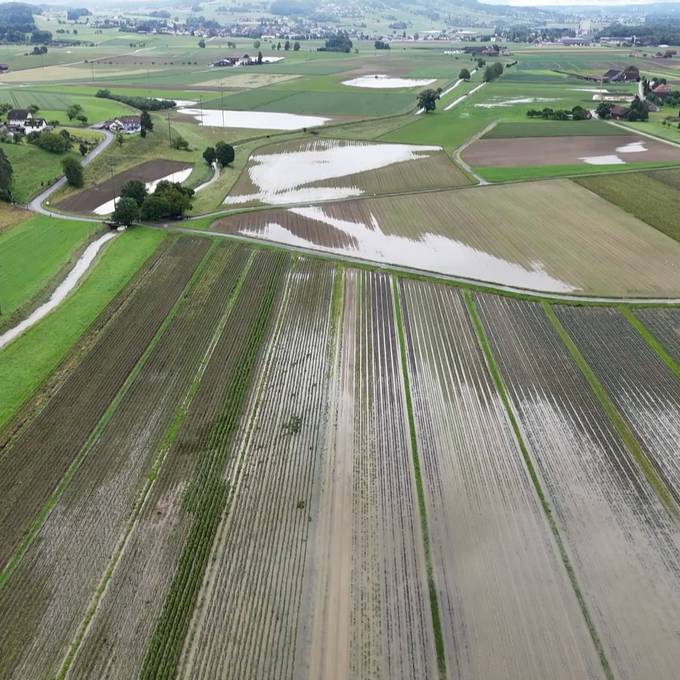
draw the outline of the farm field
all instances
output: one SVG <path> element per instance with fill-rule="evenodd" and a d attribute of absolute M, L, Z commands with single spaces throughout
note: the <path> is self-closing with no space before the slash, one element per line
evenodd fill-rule
<path fill-rule="evenodd" d="M 586 166 L 609 165 L 625 165 L 638 163 L 667 162 L 680 162 L 680 148 L 658 141 L 638 136 L 603 135 L 605 136 L 587 135 L 585 136 L 564 136 L 529 138 L 516 137 L 512 138 L 484 138 L 476 141 L 462 152 L 462 159 L 474 167 L 516 167 L 549 165 L 572 165 L 581 163 Z"/>
<path fill-rule="evenodd" d="M 463 174 L 438 147 L 425 147 L 389 144 L 379 144 L 319 139 L 305 142 L 296 141 L 259 149 L 251 156 L 245 169 L 225 200 L 226 205 L 239 205 L 286 204 L 353 197 L 364 194 L 375 195 L 463 185 L 469 183 Z"/>
<path fill-rule="evenodd" d="M 484 187 L 383 198 L 373 198 L 282 210 L 250 212 L 219 219 L 212 228 L 218 232 L 243 235 L 368 260 L 537 291 L 606 295 L 675 296 L 678 292 L 677 279 L 680 251 L 671 240 L 642 222 L 566 180 L 509 186 Z M 590 244 L 585 252 L 580 245 L 586 241 Z M 650 260 L 655 262 L 655 268 L 647 267 Z"/>
<path fill-rule="evenodd" d="M 680 532 L 606 414 L 538 303 L 525 303 L 482 294 L 474 299 L 523 432 L 524 440 L 550 502 L 554 508 L 564 540 L 571 547 L 576 573 L 610 666 L 616 677 L 645 677 L 672 678 L 678 663 L 673 632 L 678 624 L 678 577 L 680 573 Z M 637 612 L 635 618 L 629 615 L 631 607 Z M 621 598 L 619 588 L 625 589 L 626 597 Z"/>
<path fill-rule="evenodd" d="M 627 130 L 595 120 L 585 121 L 547 121 L 539 120 L 526 122 L 502 122 L 496 125 L 483 135 L 482 139 L 499 139 L 545 137 L 561 137 L 608 136 L 624 136 L 629 134 Z"/>
<path fill-rule="evenodd" d="M 680 225 L 677 219 L 680 209 L 680 170 L 669 170 L 596 177 L 584 177 L 573 180 L 579 184 L 646 222 L 675 240 L 680 242 Z"/>

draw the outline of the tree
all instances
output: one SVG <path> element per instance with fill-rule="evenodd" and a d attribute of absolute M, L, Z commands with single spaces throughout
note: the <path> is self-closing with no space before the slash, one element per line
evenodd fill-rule
<path fill-rule="evenodd" d="M 259 49 L 261 46 L 261 41 L 259 40 L 255 40 L 253 44 L 254 49 Z"/>
<path fill-rule="evenodd" d="M 38 105 L 34 104 L 31 104 L 28 108 L 34 115 L 38 113 L 39 109 Z"/>
<path fill-rule="evenodd" d="M 83 114 L 79 114 L 76 118 L 80 123 L 85 124 L 86 124 L 88 120 L 87 116 Z"/>
<path fill-rule="evenodd" d="M 117 134 L 116 132 L 115 141 L 121 148 L 125 140 L 124 134 L 122 132 L 118 132 Z"/>
<path fill-rule="evenodd" d="M 235 157 L 235 152 L 233 146 L 225 142 L 219 141 L 215 147 L 216 159 L 223 167 L 232 163 Z"/>
<path fill-rule="evenodd" d="M 293 51 L 297 52 L 298 51 L 300 50 L 300 45 L 299 41 L 295 41 L 293 45 Z"/>
<path fill-rule="evenodd" d="M 462 68 L 459 73 L 458 78 L 466 81 L 470 80 L 471 76 L 470 71 L 466 68 Z"/>
<path fill-rule="evenodd" d="M 485 83 L 486 82 L 490 82 L 494 80 L 500 76 L 503 72 L 503 65 L 499 62 L 498 62 L 486 67 L 483 79 Z"/>
<path fill-rule="evenodd" d="M 291 47 L 290 41 L 288 40 L 286 40 L 284 46 L 284 51 L 289 51 Z"/>
<path fill-rule="evenodd" d="M 85 156 L 88 152 L 88 147 L 84 142 L 80 142 L 79 147 L 79 151 L 81 155 L 81 156 Z"/>
<path fill-rule="evenodd" d="M 389 43 L 380 39 L 379 39 L 375 41 L 374 46 L 376 50 L 387 50 L 391 49 L 391 47 Z"/>
<path fill-rule="evenodd" d="M 477 60 L 477 68 L 482 68 L 486 63 L 485 59 L 479 58 Z"/>
<path fill-rule="evenodd" d="M 603 101 L 598 104 L 596 108 L 596 115 L 601 119 L 607 119 L 611 117 L 611 112 L 612 104 Z"/>
<path fill-rule="evenodd" d="M 148 110 L 142 110 L 140 117 L 140 122 L 141 130 L 145 131 L 153 131 L 153 122 L 149 113 Z"/>
<path fill-rule="evenodd" d="M 169 207 L 167 202 L 162 196 L 150 195 L 145 200 L 141 208 L 140 214 L 141 220 L 154 222 L 162 219 L 166 217 L 169 211 Z"/>
<path fill-rule="evenodd" d="M 121 198 L 128 198 L 134 200 L 138 207 L 143 204 L 148 195 L 148 192 L 144 183 L 139 180 L 130 180 L 122 186 L 120 193 Z"/>
<path fill-rule="evenodd" d="M 127 227 L 139 220 L 140 212 L 139 206 L 134 199 L 127 197 L 121 197 L 117 202 L 112 217 L 112 221 L 117 224 L 122 225 Z"/>
<path fill-rule="evenodd" d="M 199 39 L 198 46 L 200 48 L 205 48 L 206 46 L 206 44 L 205 40 L 201 39 L 200 41 Z"/>
<path fill-rule="evenodd" d="M 281 42 L 278 42 L 276 50 L 280 51 L 282 46 L 281 47 Z"/>
<path fill-rule="evenodd" d="M 263 56 L 261 51 L 259 51 L 257 57 L 257 63 L 258 65 L 263 63 Z"/>
<path fill-rule="evenodd" d="M 66 109 L 67 116 L 69 120 L 73 120 L 83 113 L 83 107 L 79 104 L 72 104 Z"/>
<path fill-rule="evenodd" d="M 12 200 L 13 170 L 12 165 L 2 149 L 0 149 L 0 200 L 8 202 Z"/>
<path fill-rule="evenodd" d="M 417 99 L 418 108 L 423 109 L 426 113 L 435 110 L 436 106 L 436 102 L 440 97 L 438 92 L 433 89 L 426 89 L 418 94 Z"/>
<path fill-rule="evenodd" d="M 75 187 L 83 187 L 83 170 L 82 166 L 78 160 L 72 156 L 68 156 L 62 160 L 62 168 L 68 184 Z"/>
<path fill-rule="evenodd" d="M 205 149 L 203 153 L 203 157 L 207 164 L 211 166 L 217 159 L 216 151 L 214 147 L 209 146 Z"/>

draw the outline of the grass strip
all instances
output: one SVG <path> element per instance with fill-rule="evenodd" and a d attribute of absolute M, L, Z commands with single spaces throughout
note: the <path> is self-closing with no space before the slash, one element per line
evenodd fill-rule
<path fill-rule="evenodd" d="M 488 367 L 510 423 L 535 490 L 549 525 L 559 552 L 563 565 L 567 573 L 591 638 L 600 660 L 605 676 L 610 680 L 614 680 L 614 676 L 598 633 L 589 611 L 582 591 L 579 585 L 577 578 L 551 507 L 541 485 L 540 480 L 525 442 L 518 422 L 513 411 L 506 387 L 497 365 L 487 336 L 475 306 L 472 296 L 469 291 L 465 291 L 463 295 L 468 312 L 471 319 L 479 342 L 485 356 Z"/>
<path fill-rule="evenodd" d="M 635 316 L 629 308 L 621 305 L 616 308 L 639 334 L 647 344 L 657 355 L 677 378 L 680 379 L 680 366 L 672 357 L 665 348 L 647 328 L 639 318 Z"/>
<path fill-rule="evenodd" d="M 109 582 L 126 546 L 135 525 L 149 497 L 160 470 L 179 430 L 188 412 L 189 407 L 198 389 L 213 352 L 228 320 L 233 306 L 254 258 L 251 252 L 233 289 L 225 310 L 217 325 L 197 370 L 180 406 L 164 434 L 158 452 L 144 486 L 134 506 L 123 533 L 112 556 L 83 619 L 66 655 L 56 678 L 61 680 L 65 678 L 74 660 Z"/>
<path fill-rule="evenodd" d="M 187 292 L 193 285 L 203 270 L 217 244 L 212 244 L 195 270 L 148 345 L 89 436 L 80 451 L 69 466 L 66 472 L 33 521 L 0 573 L 0 588 L 1 590 L 17 566 L 51 511 L 59 500 L 93 445 L 113 415 L 122 400 L 137 377 L 162 336 L 185 300 Z"/>
<path fill-rule="evenodd" d="M 282 255 L 274 262 L 274 271 L 262 292 L 254 318 L 245 332 L 241 345 L 240 356 L 230 380 L 230 387 L 220 415 L 211 426 L 206 450 L 197 463 L 195 472 L 183 502 L 184 507 L 193 517 L 175 572 L 147 651 L 140 675 L 141 680 L 152 680 L 175 677 L 182 649 L 190 623 L 190 619 L 203 579 L 216 533 L 227 505 L 229 494 L 228 484 L 222 479 L 221 473 L 229 453 L 228 443 L 237 427 L 243 406 L 245 405 L 261 342 L 266 331 L 280 281 L 278 274 L 285 265 L 286 259 Z"/>
<path fill-rule="evenodd" d="M 437 593 L 431 554 L 425 495 L 419 456 L 414 413 L 409 380 L 406 344 L 403 327 L 402 316 L 396 277 L 392 276 L 391 281 L 395 320 L 398 334 L 408 421 L 411 445 L 412 460 L 414 471 L 423 540 L 431 613 L 439 675 L 442 680 L 447 677 L 446 658 Z"/>
<path fill-rule="evenodd" d="M 657 496 L 673 519 L 677 520 L 680 516 L 675 500 L 667 487 L 646 455 L 637 439 L 618 410 L 601 383 L 590 367 L 570 336 L 559 320 L 551 306 L 546 302 L 542 303 L 546 315 L 587 381 L 628 450 Z"/>

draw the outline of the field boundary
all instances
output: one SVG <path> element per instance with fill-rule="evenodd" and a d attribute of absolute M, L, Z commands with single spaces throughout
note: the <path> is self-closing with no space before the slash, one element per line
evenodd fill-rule
<path fill-rule="evenodd" d="M 4 586 L 54 507 L 105 427 L 112 417 L 120 403 L 130 388 L 168 327 L 185 301 L 186 292 L 191 288 L 207 263 L 208 257 L 215 247 L 211 245 L 206 252 L 147 346 L 120 388 L 87 438 L 83 446 L 77 454 L 16 547 L 0 572 L 0 590 Z"/>
<path fill-rule="evenodd" d="M 639 334 L 647 344 L 664 363 L 671 372 L 680 380 L 680 366 L 667 351 L 664 346 L 644 324 L 641 320 L 637 317 L 625 306 L 618 306 L 617 309 L 621 314 Z"/>
<path fill-rule="evenodd" d="M 564 567 L 567 574 L 605 675 L 608 680 L 614 680 L 614 676 L 598 633 L 581 589 L 564 540 L 562 539 L 558 525 L 547 497 L 542 487 L 539 475 L 534 465 L 519 424 L 513 410 L 511 400 L 496 361 L 483 325 L 470 292 L 466 290 L 463 294 L 466 307 L 485 358 L 488 368 L 500 397 L 530 478 L 548 523 Z"/>
<path fill-rule="evenodd" d="M 447 676 L 446 658 L 436 584 L 430 547 L 430 540 L 424 487 L 418 450 L 415 420 L 408 370 L 408 361 L 397 281 L 395 276 L 391 274 L 391 285 L 393 308 L 399 343 L 403 382 L 411 449 L 411 457 L 418 500 L 418 504 L 429 595 L 430 607 L 438 669 L 440 679 L 444 680 Z"/>
<path fill-rule="evenodd" d="M 591 388 L 629 452 L 660 501 L 673 520 L 678 521 L 680 517 L 680 512 L 674 497 L 643 450 L 638 440 L 609 396 L 604 387 L 591 368 L 549 304 L 542 303 L 545 314 Z"/>

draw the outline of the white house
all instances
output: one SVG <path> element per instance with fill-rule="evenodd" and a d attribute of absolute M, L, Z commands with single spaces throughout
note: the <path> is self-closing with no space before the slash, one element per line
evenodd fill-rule
<path fill-rule="evenodd" d="M 112 132 L 122 132 L 130 134 L 140 132 L 141 128 L 141 120 L 140 116 L 121 116 L 105 123 L 104 127 Z"/>
<path fill-rule="evenodd" d="M 26 134 L 33 131 L 40 132 L 47 128 L 47 123 L 44 118 L 35 117 L 30 110 L 14 109 L 8 112 L 7 119 L 7 126 L 12 132 L 20 131 Z"/>

